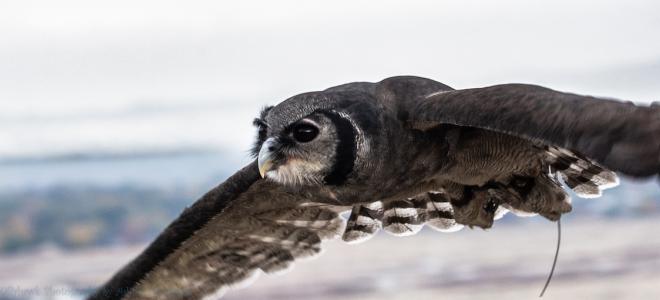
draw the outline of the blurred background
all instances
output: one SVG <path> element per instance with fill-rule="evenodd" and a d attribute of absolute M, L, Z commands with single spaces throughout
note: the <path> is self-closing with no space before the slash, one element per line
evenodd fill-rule
<path fill-rule="evenodd" d="M 597 0 L 505 1 L 282 1 L 0 1 L 0 299 L 78 299 L 103 282 L 145 247 L 181 210 L 249 161 L 248 150 L 255 134 L 251 122 L 262 106 L 279 102 L 295 94 L 353 81 L 377 81 L 393 75 L 416 75 L 432 78 L 459 89 L 514 82 L 541 84 L 559 90 L 649 103 L 660 98 L 660 3 L 652 0 L 610 1 Z M 423 230 L 418 236 L 396 239 L 383 233 L 369 242 L 352 246 L 330 241 L 322 258 L 298 264 L 287 276 L 263 276 L 248 288 L 231 291 L 226 299 L 527 299 L 537 296 L 549 271 L 556 240 L 555 224 L 542 219 L 507 216 L 489 231 L 465 229 L 450 235 Z M 574 199 L 574 211 L 564 219 L 564 239 L 555 277 L 545 297 L 552 299 L 645 299 L 660 298 L 660 189 L 657 183 L 622 180 L 622 184 L 598 199 Z"/>

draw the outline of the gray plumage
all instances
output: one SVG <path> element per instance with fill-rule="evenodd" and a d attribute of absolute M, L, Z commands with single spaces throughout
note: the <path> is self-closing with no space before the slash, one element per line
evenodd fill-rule
<path fill-rule="evenodd" d="M 321 251 L 322 241 L 339 237 L 348 242 L 363 242 L 381 230 L 397 235 L 415 234 L 425 225 L 440 231 L 456 231 L 464 226 L 490 228 L 494 221 L 509 211 L 519 215 L 540 215 L 550 220 L 557 220 L 571 209 L 571 200 L 562 187 L 562 182 L 582 197 L 597 197 L 603 189 L 619 183 L 614 171 L 633 177 L 650 177 L 660 175 L 660 108 L 558 92 L 538 86 L 513 84 L 457 91 L 433 80 L 416 77 L 392 77 L 377 83 L 350 83 L 325 90 L 297 95 L 273 107 L 266 108 L 254 122 L 258 130 L 254 151 L 256 161 L 238 172 L 186 210 L 141 254 L 92 295 L 89 299 L 186 299 L 217 298 L 229 287 L 243 282 L 261 272 L 274 273 L 287 269 L 294 260 L 315 255 Z M 350 210 L 346 222 L 339 214 Z"/>

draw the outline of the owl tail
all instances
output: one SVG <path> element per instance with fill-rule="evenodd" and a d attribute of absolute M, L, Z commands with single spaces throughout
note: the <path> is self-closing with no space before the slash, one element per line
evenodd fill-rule
<path fill-rule="evenodd" d="M 619 185 L 619 181 L 617 175 L 613 172 L 604 168 L 596 163 L 581 155 L 565 149 L 551 146 L 546 148 L 546 161 L 550 166 L 552 173 L 556 172 L 566 185 L 572 189 L 578 196 L 585 198 L 595 198 L 601 196 L 602 190 Z"/>

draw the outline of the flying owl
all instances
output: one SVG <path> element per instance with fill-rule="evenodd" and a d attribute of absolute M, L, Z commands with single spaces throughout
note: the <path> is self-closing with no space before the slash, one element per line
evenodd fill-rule
<path fill-rule="evenodd" d="M 571 210 L 571 200 L 562 186 L 566 186 L 582 197 L 598 197 L 602 190 L 618 183 L 616 172 L 636 178 L 660 176 L 660 105 L 638 106 L 630 103 L 565 93 L 533 85 L 507 84 L 481 88 L 455 90 L 444 84 L 420 77 L 403 76 L 388 78 L 377 83 L 356 82 L 294 96 L 273 107 L 266 107 L 254 121 L 258 133 L 253 151 L 256 159 L 198 200 L 166 228 L 157 239 L 88 299 L 218 299 L 227 289 L 261 272 L 274 273 L 287 269 L 295 260 L 319 254 L 324 239 L 340 238 L 347 242 L 365 241 L 381 230 L 397 235 L 412 235 L 426 225 L 439 231 L 452 232 L 465 226 L 490 228 L 497 219 L 509 211 L 518 215 L 540 215 L 554 222 Z M 345 220 L 341 215 L 350 211 Z"/>

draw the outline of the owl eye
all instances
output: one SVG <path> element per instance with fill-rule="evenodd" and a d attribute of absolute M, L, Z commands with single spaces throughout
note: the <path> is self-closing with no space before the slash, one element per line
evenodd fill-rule
<path fill-rule="evenodd" d="M 311 124 L 300 123 L 302 124 L 296 124 L 292 131 L 293 138 L 298 142 L 304 143 L 309 142 L 316 138 L 319 133 L 319 129 Z"/>

